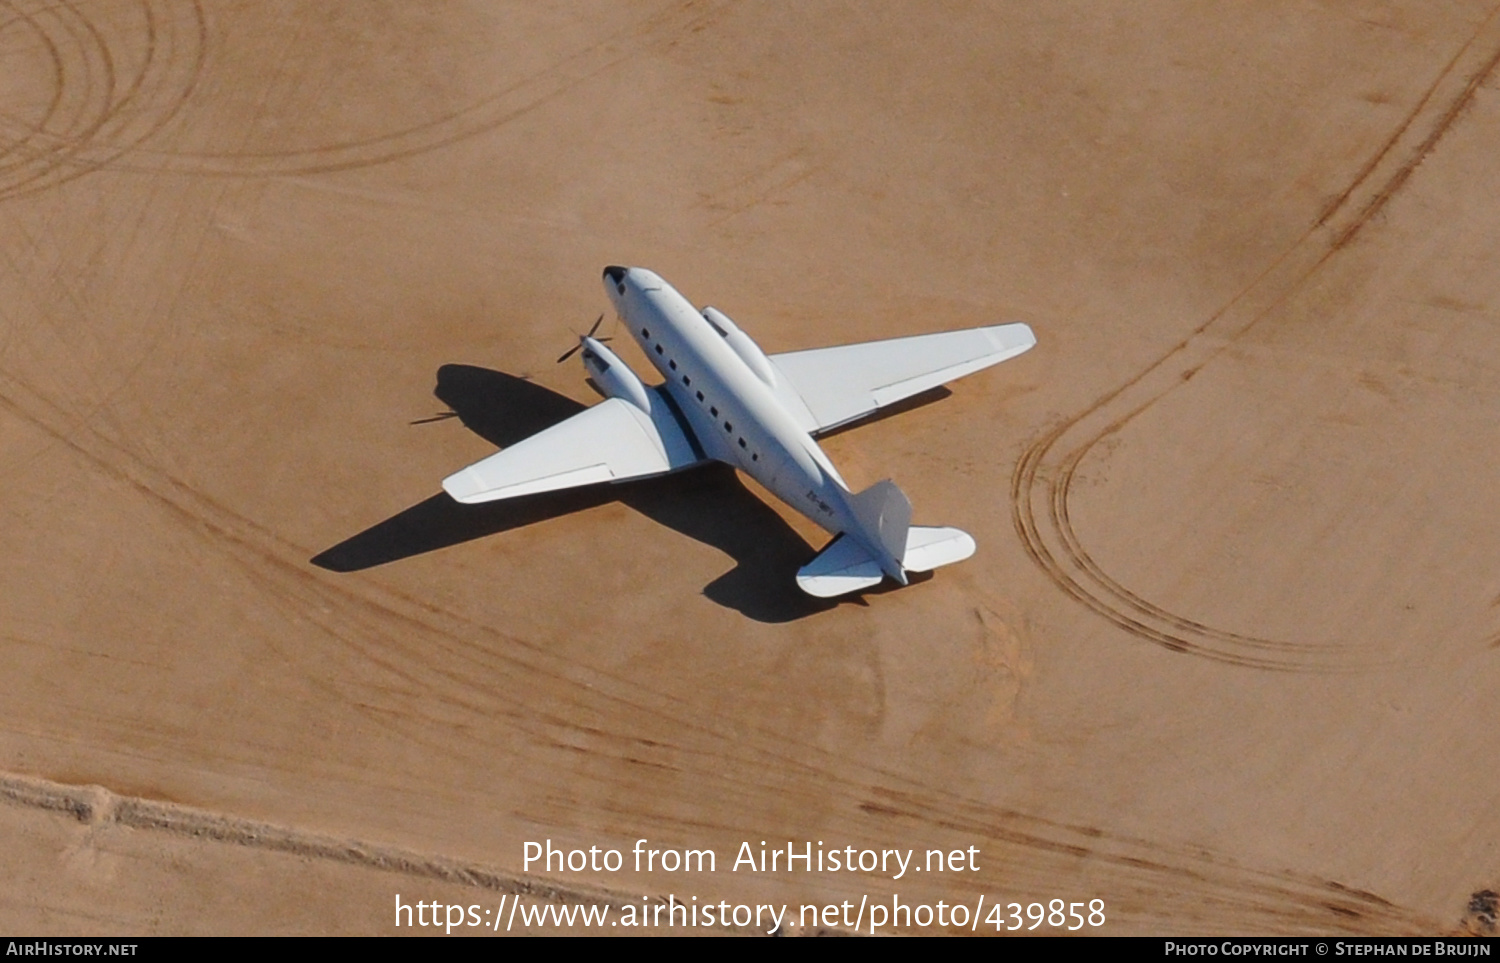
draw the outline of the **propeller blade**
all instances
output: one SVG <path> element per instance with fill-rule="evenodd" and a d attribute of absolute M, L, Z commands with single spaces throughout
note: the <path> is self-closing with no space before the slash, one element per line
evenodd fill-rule
<path fill-rule="evenodd" d="M 583 346 L 584 338 L 593 337 L 598 330 L 605 316 L 601 314 L 589 330 L 588 334 L 579 338 L 579 342 L 557 359 L 557 363 L 561 364 L 573 355 Z M 601 342 L 611 340 L 608 338 L 599 339 Z"/>

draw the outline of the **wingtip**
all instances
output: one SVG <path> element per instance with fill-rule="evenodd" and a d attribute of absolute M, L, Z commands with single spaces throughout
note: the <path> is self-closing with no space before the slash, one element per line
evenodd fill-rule
<path fill-rule="evenodd" d="M 1037 339 L 1030 325 L 1023 322 L 1014 322 L 988 327 L 985 331 L 997 351 L 1005 352 L 1012 356 L 1022 353 L 1035 346 Z"/>
<path fill-rule="evenodd" d="M 468 469 L 464 469 L 445 478 L 442 482 L 442 489 L 452 498 L 459 503 L 470 504 L 481 488 L 472 477 L 472 472 Z"/>

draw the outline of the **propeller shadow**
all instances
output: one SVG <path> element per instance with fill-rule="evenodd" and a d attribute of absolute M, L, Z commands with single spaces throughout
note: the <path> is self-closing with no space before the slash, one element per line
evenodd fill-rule
<path fill-rule="evenodd" d="M 335 545 L 311 559 L 312 564 L 334 572 L 359 571 L 617 501 L 668 528 L 720 550 L 735 560 L 735 567 L 703 588 L 708 599 L 757 621 L 775 623 L 791 621 L 834 608 L 839 602 L 807 596 L 795 587 L 795 572 L 815 552 L 773 509 L 747 489 L 731 467 L 715 464 L 663 477 L 615 485 L 604 484 L 476 505 L 462 505 L 441 492 Z M 435 394 L 467 428 L 501 448 L 515 443 L 584 410 L 582 404 L 518 376 L 469 365 L 445 365 L 439 369 Z"/>

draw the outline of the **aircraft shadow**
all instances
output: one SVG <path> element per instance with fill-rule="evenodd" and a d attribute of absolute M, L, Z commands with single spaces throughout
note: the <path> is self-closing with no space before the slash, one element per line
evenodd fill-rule
<path fill-rule="evenodd" d="M 668 476 L 615 485 L 604 484 L 476 505 L 462 505 L 441 492 L 326 550 L 311 559 L 312 564 L 334 572 L 354 572 L 617 501 L 664 526 L 723 552 L 735 560 L 736 566 L 703 588 L 707 598 L 759 622 L 776 623 L 792 621 L 836 607 L 841 602 L 863 603 L 859 595 L 828 601 L 804 595 L 795 585 L 795 571 L 813 557 L 814 551 L 772 508 L 744 487 L 732 467 L 714 464 Z M 582 411 L 583 405 L 523 378 L 475 366 L 446 365 L 439 369 L 435 394 L 467 428 L 501 448 L 514 443 Z"/>

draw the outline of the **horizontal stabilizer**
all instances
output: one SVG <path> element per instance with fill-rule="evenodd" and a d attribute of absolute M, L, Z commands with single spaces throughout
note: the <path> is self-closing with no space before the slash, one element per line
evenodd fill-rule
<path fill-rule="evenodd" d="M 924 572 L 969 558 L 976 550 L 975 542 L 968 534 L 958 529 L 949 527 L 911 527 L 908 532 L 903 567 L 911 572 Z"/>
<path fill-rule="evenodd" d="M 856 540 L 845 535 L 839 535 L 796 575 L 798 586 L 809 595 L 825 598 L 840 596 L 879 584 L 885 577 L 880 565 Z"/>

